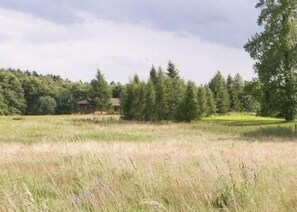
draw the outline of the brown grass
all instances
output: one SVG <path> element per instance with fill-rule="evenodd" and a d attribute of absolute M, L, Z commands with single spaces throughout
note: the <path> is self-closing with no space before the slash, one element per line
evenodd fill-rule
<path fill-rule="evenodd" d="M 168 124 L 164 125 L 132 124 L 117 124 L 101 125 L 101 123 L 80 123 L 73 126 L 63 119 L 45 123 L 56 135 L 43 136 L 41 142 L 34 142 L 30 144 L 18 142 L 0 143 L 0 211 L 297 211 L 297 149 L 296 142 L 288 140 L 263 141 L 259 139 L 251 142 L 243 139 L 236 135 L 213 133 L 199 129 L 193 124 Z M 77 142 L 70 142 L 65 134 L 65 141 L 57 141 L 62 138 L 60 122 L 68 126 L 67 130 L 79 134 L 86 132 L 101 140 L 88 140 L 88 135 Z M 42 128 L 27 120 L 21 129 L 31 129 L 33 134 L 32 125 L 44 135 L 48 135 Z M 110 135 L 115 137 L 114 130 L 124 136 L 121 140 L 110 141 Z M 108 139 L 104 141 L 102 136 L 96 137 L 103 132 Z M 13 121 L 10 128 L 13 129 Z"/>

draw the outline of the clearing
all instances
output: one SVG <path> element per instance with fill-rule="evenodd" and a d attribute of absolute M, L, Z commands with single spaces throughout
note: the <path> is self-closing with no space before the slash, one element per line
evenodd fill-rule
<path fill-rule="evenodd" d="M 227 116 L 218 116 L 204 119 L 194 123 L 147 123 L 118 121 L 118 117 L 82 116 L 46 116 L 24 117 L 0 117 L 0 211 L 38 211 L 42 210 L 65 211 L 220 211 L 297 211 L 297 134 L 295 130 L 295 123 L 284 123 L 282 119 L 264 118 L 248 115 L 234 114 Z"/>

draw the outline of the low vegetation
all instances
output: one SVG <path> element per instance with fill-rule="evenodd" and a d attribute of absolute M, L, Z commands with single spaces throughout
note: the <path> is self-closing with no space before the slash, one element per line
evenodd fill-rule
<path fill-rule="evenodd" d="M 297 211 L 297 184 L 296 135 L 293 123 L 288 124 L 281 119 L 263 118 L 245 115 L 230 115 L 206 118 L 200 121 L 191 123 L 175 123 L 169 122 L 151 123 L 119 121 L 117 116 L 47 116 L 25 117 L 0 117 L 0 169 L 0 211 L 38 211 L 42 210 L 67 211 L 208 211 Z M 282 129 L 286 129 L 290 134 L 283 133 Z"/>

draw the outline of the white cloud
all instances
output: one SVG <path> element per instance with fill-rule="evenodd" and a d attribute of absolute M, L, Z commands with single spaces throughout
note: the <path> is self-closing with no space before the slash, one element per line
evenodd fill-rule
<path fill-rule="evenodd" d="M 252 78 L 252 62 L 247 53 L 243 50 L 203 41 L 199 37 L 191 36 L 178 36 L 174 33 L 163 31 L 144 25 L 136 25 L 125 23 L 119 23 L 106 20 L 100 20 L 89 14 L 83 13 L 77 13 L 84 21 L 70 25 L 60 25 L 26 14 L 9 10 L 0 9 L 0 25 L 1 29 L 0 36 L 0 64 L 5 67 L 33 70 L 44 74 L 49 73 L 58 74 L 73 80 L 89 80 L 93 78 L 98 67 L 104 72 L 107 79 L 124 82 L 135 73 L 139 74 L 142 78 L 146 78 L 152 63 L 165 66 L 170 58 L 179 68 L 184 78 L 193 80 L 199 83 L 207 83 L 217 70 L 221 70 L 224 74 L 234 74 L 238 72 L 246 78 Z"/>

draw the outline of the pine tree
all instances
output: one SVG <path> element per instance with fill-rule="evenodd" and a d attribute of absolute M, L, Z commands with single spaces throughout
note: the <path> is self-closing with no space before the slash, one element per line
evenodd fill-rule
<path fill-rule="evenodd" d="M 161 67 L 160 66 L 158 73 L 158 82 L 156 86 L 156 111 L 157 119 L 160 120 L 168 120 L 168 112 L 167 97 L 168 95 L 165 84 L 165 77 Z"/>
<path fill-rule="evenodd" d="M 230 99 L 230 110 L 233 111 L 234 111 L 234 101 L 232 93 L 233 93 L 233 79 L 231 75 L 229 74 L 227 78 L 227 88 Z"/>
<path fill-rule="evenodd" d="M 154 66 L 155 65 L 153 65 L 150 71 L 150 81 L 154 84 L 152 85 L 156 85 L 158 81 L 158 74 Z"/>
<path fill-rule="evenodd" d="M 222 87 L 217 94 L 216 100 L 217 112 L 221 114 L 224 114 L 228 112 L 230 108 L 230 104 L 229 97 L 226 87 Z"/>
<path fill-rule="evenodd" d="M 112 95 L 111 90 L 108 84 L 105 80 L 104 76 L 100 71 L 98 68 L 96 78 L 91 81 L 91 95 L 95 108 L 97 108 L 102 112 L 103 110 L 107 110 L 111 107 L 111 103 L 110 100 Z"/>
<path fill-rule="evenodd" d="M 142 121 L 145 119 L 146 95 L 146 87 L 144 82 L 138 82 L 140 83 L 136 83 L 136 87 L 134 95 L 135 95 L 135 100 L 132 109 L 134 117 L 135 120 L 139 120 Z"/>
<path fill-rule="evenodd" d="M 258 79 L 254 79 L 251 81 L 247 81 L 245 82 L 243 98 L 243 106 L 245 111 L 250 112 L 254 112 L 261 113 L 260 108 L 261 110 L 261 106 L 260 103 L 262 94 L 261 85 Z"/>
<path fill-rule="evenodd" d="M 175 66 L 171 61 L 169 61 L 167 71 L 167 77 L 165 80 L 165 84 L 167 93 L 167 97 L 166 102 L 167 100 L 168 111 L 167 118 L 171 120 L 177 119 L 178 107 L 182 99 L 185 85 L 184 84 L 183 80 L 180 79 L 179 72 Z"/>
<path fill-rule="evenodd" d="M 170 120 L 174 120 L 177 116 L 178 110 L 178 106 L 182 100 L 184 91 L 184 85 L 183 81 L 178 78 L 173 78 L 167 77 L 165 80 L 165 85 L 167 93 L 167 98 L 166 98 L 168 109 L 168 119 Z"/>
<path fill-rule="evenodd" d="M 205 87 L 206 91 L 206 106 L 207 110 L 206 111 L 206 115 L 209 116 L 215 114 L 217 109 L 216 110 L 216 105 L 213 93 L 211 90 L 212 89 L 206 88 Z"/>
<path fill-rule="evenodd" d="M 153 82 L 149 81 L 148 82 L 146 86 L 146 92 L 145 103 L 144 116 L 144 120 L 147 121 L 155 121 L 156 119 L 156 110 L 155 112 L 156 107 L 155 102 L 156 96 L 154 88 Z"/>
<path fill-rule="evenodd" d="M 210 80 L 209 87 L 213 93 L 215 98 L 217 111 L 218 113 L 223 114 L 228 112 L 230 108 L 230 101 L 229 94 L 227 88 L 227 84 L 224 78 L 219 71 L 217 73 L 211 81 Z"/>
<path fill-rule="evenodd" d="M 198 116 L 201 117 L 205 116 L 207 113 L 207 100 L 206 89 L 204 87 L 200 86 L 197 91 L 197 96 L 198 112 Z"/>
<path fill-rule="evenodd" d="M 173 79 L 177 79 L 181 78 L 179 76 L 179 72 L 175 66 L 171 61 L 169 61 L 167 71 L 167 76 Z"/>
<path fill-rule="evenodd" d="M 184 95 L 184 99 L 182 105 L 182 114 L 181 118 L 183 122 L 184 121 L 189 122 L 198 118 L 198 112 L 197 114 L 198 106 L 197 99 L 197 95 L 196 91 L 197 89 L 194 83 L 190 81 L 187 84 L 186 90 Z"/>
<path fill-rule="evenodd" d="M 121 101 L 122 105 L 123 117 L 128 120 L 132 120 L 134 117 L 133 111 L 132 110 L 134 103 L 134 99 L 135 99 L 134 95 L 135 91 L 135 83 L 132 81 L 130 81 L 127 85 L 126 83 Z"/>
<path fill-rule="evenodd" d="M 243 110 L 243 96 L 244 82 L 242 78 L 239 74 L 236 74 L 236 76 L 234 78 L 232 90 L 231 94 L 233 102 L 233 106 L 234 110 L 238 112 L 242 112 Z"/>

